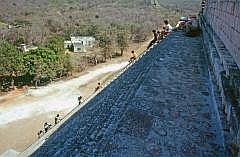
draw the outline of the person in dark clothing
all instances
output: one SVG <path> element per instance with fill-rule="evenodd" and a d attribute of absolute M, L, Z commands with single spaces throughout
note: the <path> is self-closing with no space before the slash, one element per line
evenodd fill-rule
<path fill-rule="evenodd" d="M 157 31 L 158 37 L 157 38 L 157 42 L 160 42 L 163 38 L 163 36 L 161 32 L 159 31 Z"/>
<path fill-rule="evenodd" d="M 41 139 L 41 137 L 44 133 L 41 129 L 37 134 L 39 139 L 40 137 Z"/>
<path fill-rule="evenodd" d="M 60 116 L 61 115 L 57 114 L 54 120 L 55 122 L 55 126 L 58 122 L 59 124 L 59 122 L 61 119 L 60 120 Z"/>
<path fill-rule="evenodd" d="M 156 30 L 154 30 L 152 31 L 153 35 L 153 38 L 149 44 L 147 48 L 148 49 L 156 42 L 158 38 L 158 34 L 157 34 Z"/>
<path fill-rule="evenodd" d="M 44 124 L 44 128 L 45 134 L 48 130 L 48 123 L 46 121 Z"/>
<path fill-rule="evenodd" d="M 47 123 L 46 121 L 44 124 L 44 129 L 45 133 L 50 129 L 52 125 Z"/>
<path fill-rule="evenodd" d="M 101 87 L 101 83 L 99 81 L 96 88 L 95 87 L 95 92 L 99 90 Z"/>
<path fill-rule="evenodd" d="M 83 97 L 81 96 L 78 97 L 79 105 L 83 102 Z"/>

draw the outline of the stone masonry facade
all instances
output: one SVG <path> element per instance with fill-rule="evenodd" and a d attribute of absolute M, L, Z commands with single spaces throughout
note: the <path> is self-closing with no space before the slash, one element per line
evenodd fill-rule
<path fill-rule="evenodd" d="M 240 142 L 240 74 L 240 69 L 239 71 L 240 63 L 240 0 L 208 0 L 206 5 L 203 11 L 200 15 L 200 22 L 203 34 L 204 49 L 210 64 L 210 72 L 212 76 L 212 80 L 215 85 L 215 98 L 218 105 L 218 109 L 221 119 L 224 130 L 225 145 L 229 153 L 233 156 L 240 156 L 239 150 Z"/>
<path fill-rule="evenodd" d="M 205 17 L 207 22 L 208 22 L 218 35 L 219 37 L 224 43 L 226 47 L 231 53 L 240 68 L 240 1 L 238 0 L 208 0 L 203 14 L 204 14 Z"/>

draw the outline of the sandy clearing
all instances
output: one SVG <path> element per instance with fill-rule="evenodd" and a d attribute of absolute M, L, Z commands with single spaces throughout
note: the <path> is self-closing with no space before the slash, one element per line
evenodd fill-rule
<path fill-rule="evenodd" d="M 60 83 L 58 82 L 53 84 L 48 87 L 53 86 L 54 90 L 52 89 L 48 90 L 46 87 L 42 87 L 41 90 L 49 93 L 47 94 L 42 94 L 36 91 L 38 90 L 30 90 L 27 96 L 23 94 L 23 90 L 17 90 L 6 95 L 0 97 L 0 117 L 3 116 L 0 120 L 1 125 L 0 126 L 0 154 L 10 149 L 13 149 L 17 151 L 22 152 L 35 141 L 37 140 L 37 132 L 42 129 L 45 121 L 49 122 L 53 124 L 53 119 L 58 112 L 63 117 L 71 111 L 76 105 L 77 100 L 77 96 L 81 93 L 85 99 L 89 97 L 93 93 L 96 86 L 97 80 L 104 83 L 112 79 L 116 73 L 118 73 L 119 69 L 111 70 L 104 69 L 108 72 L 102 73 L 102 72 L 96 76 L 89 80 L 84 84 L 79 85 L 71 92 L 76 94 L 72 97 L 72 101 L 74 104 L 67 109 L 59 110 L 57 108 L 57 112 L 52 109 L 52 111 L 36 112 L 27 116 L 17 114 L 21 117 L 15 117 L 14 114 L 19 112 L 29 112 L 28 108 L 32 108 L 33 105 L 28 107 L 25 111 L 21 108 L 19 104 L 29 103 L 34 102 L 38 102 L 40 98 L 50 97 L 54 98 L 54 94 L 59 92 L 63 89 L 55 87 Z M 87 74 L 90 76 L 88 71 L 94 71 L 99 68 L 111 64 L 126 64 L 126 62 L 130 56 L 130 53 L 125 53 L 123 57 L 120 57 L 107 62 L 107 63 L 96 65 L 98 66 L 91 67 L 79 75 L 72 79 L 73 80 Z M 128 51 L 135 50 L 139 54 L 143 52 L 148 43 L 148 42 L 139 44 L 135 44 L 130 47 Z M 9 115 L 2 116 L 3 113 L 3 109 L 8 109 L 13 116 L 10 119 L 5 117 L 10 117 L 10 113 Z M 15 113 L 11 112 L 10 108 L 18 108 Z M 56 94 L 55 100 L 61 98 L 61 96 Z M 40 104 L 41 107 L 38 106 L 39 110 L 44 108 L 43 104 Z M 11 121 L 10 123 L 6 123 L 7 121 Z M 59 81 L 64 83 L 66 81 Z M 64 98 L 69 99 L 67 96 Z M 16 118 L 18 119 L 16 122 Z"/>

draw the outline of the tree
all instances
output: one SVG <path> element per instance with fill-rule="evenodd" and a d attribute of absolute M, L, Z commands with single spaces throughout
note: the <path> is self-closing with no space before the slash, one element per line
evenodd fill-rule
<path fill-rule="evenodd" d="M 57 54 L 63 54 L 64 52 L 64 38 L 57 36 L 55 37 L 53 37 L 48 39 L 46 45 L 45 43 L 45 47 L 46 47 L 52 50 Z"/>
<path fill-rule="evenodd" d="M 64 63 L 67 58 L 67 60 L 70 59 L 66 56 L 64 48 L 64 38 L 58 36 L 50 38 L 45 46 L 50 49 L 54 51 L 57 56 L 57 61 L 54 66 L 56 68 L 57 74 L 60 78 L 63 75 L 64 71 Z"/>
<path fill-rule="evenodd" d="M 59 64 L 58 65 L 59 58 L 58 60 L 58 56 L 53 50 L 46 48 L 37 48 L 39 49 L 29 51 L 29 52 L 25 57 L 24 59 L 26 64 L 26 67 L 28 67 L 28 72 L 30 76 L 32 76 L 35 86 L 36 88 L 37 86 L 39 81 L 43 80 L 47 81 L 51 80 L 57 76 L 57 72 Z"/>
<path fill-rule="evenodd" d="M 99 37 L 99 41 L 98 45 L 101 49 L 102 48 L 103 53 L 105 60 L 107 59 L 108 55 L 111 57 L 110 50 L 111 52 L 111 46 L 112 42 L 110 36 L 109 36 L 105 34 L 104 34 Z"/>
<path fill-rule="evenodd" d="M 14 81 L 15 77 L 19 76 L 24 75 L 26 71 L 25 67 L 23 63 L 23 56 L 22 52 L 15 47 L 15 46 L 8 42 L 4 41 L 2 42 L 0 42 L 0 77 L 10 77 L 11 79 L 11 86 L 14 87 Z"/>
<path fill-rule="evenodd" d="M 123 51 L 128 47 L 128 42 L 127 33 L 124 31 L 119 31 L 117 34 L 116 43 L 117 41 L 117 46 L 120 50 L 121 54 L 121 57 L 123 55 Z"/>
<path fill-rule="evenodd" d="M 70 71 L 71 74 L 72 72 L 73 66 L 71 58 L 72 57 L 68 54 L 66 54 L 66 56 L 63 61 L 64 69 L 63 68 L 63 73 L 68 75 Z"/>
<path fill-rule="evenodd" d="M 86 31 L 86 35 L 88 36 L 92 36 L 96 38 L 97 36 L 100 32 L 100 27 L 97 25 L 92 24 L 88 26 Z"/>
<path fill-rule="evenodd" d="M 75 33 L 74 33 L 70 31 L 72 33 L 70 34 L 68 30 L 65 34 L 69 35 L 76 34 L 74 35 L 87 36 L 92 36 L 96 38 L 97 38 L 101 31 L 101 26 L 91 23 L 86 25 L 82 24 L 84 25 L 79 25 Z"/>

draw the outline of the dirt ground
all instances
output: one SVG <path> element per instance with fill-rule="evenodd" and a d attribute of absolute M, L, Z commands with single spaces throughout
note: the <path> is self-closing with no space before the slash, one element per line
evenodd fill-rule
<path fill-rule="evenodd" d="M 39 138 L 37 138 L 37 133 L 39 130 L 43 130 L 43 126 L 44 122 L 48 122 L 49 123 L 54 124 L 54 118 L 58 113 L 62 118 L 69 112 L 67 111 L 68 112 L 63 112 L 61 113 L 57 112 L 53 112 L 37 116 L 33 116 L 29 118 L 21 120 L 16 121 L 8 124 L 3 127 L 0 128 L 0 140 L 1 138 L 0 147 L 0 154 L 9 149 L 13 149 L 17 151 L 22 152 L 23 151 L 35 141 Z M 108 80 L 105 79 L 111 79 L 111 77 L 115 73 L 110 73 L 104 76 L 101 76 L 101 78 L 96 78 L 96 80 L 90 82 L 85 86 L 81 86 L 79 90 L 84 91 L 84 96 L 83 96 L 85 99 L 90 96 L 93 92 L 96 85 L 97 80 L 98 81 L 103 82 Z"/>
<path fill-rule="evenodd" d="M 60 113 L 59 112 L 48 112 L 45 114 L 37 115 L 33 115 L 29 118 L 25 119 L 21 119 L 7 124 L 3 126 L 0 126 L 0 155 L 9 149 L 13 149 L 20 152 L 24 151 L 28 147 L 35 141 L 37 140 L 37 132 L 43 129 L 44 122 L 49 122 L 53 125 L 54 118 L 57 113 L 59 113 L 62 118 L 70 111 L 65 111 Z M 93 94 L 95 86 L 98 81 L 105 83 L 113 78 L 114 75 L 119 72 L 110 72 L 95 78 L 89 82 L 85 85 L 79 87 L 79 90 L 84 92 L 83 97 L 86 99 Z M 107 64 L 120 63 L 129 60 L 131 50 L 135 50 L 139 54 L 143 52 L 146 49 L 148 42 L 144 42 L 146 43 L 134 44 L 129 47 L 128 51 L 124 55 L 123 57 L 119 57 L 111 60 L 103 64 Z M 4 96 L 0 97 L 0 109 L 8 106 L 15 106 L 18 104 L 18 100 L 14 98 L 20 95 L 25 91 L 22 90 L 17 90 Z M 83 75 L 86 71 L 91 70 L 97 69 L 101 65 L 96 65 L 98 66 L 91 67 L 84 72 L 76 75 L 77 76 Z M 28 99 L 34 99 L 33 97 Z M 32 100 L 27 100 L 30 101 Z"/>

